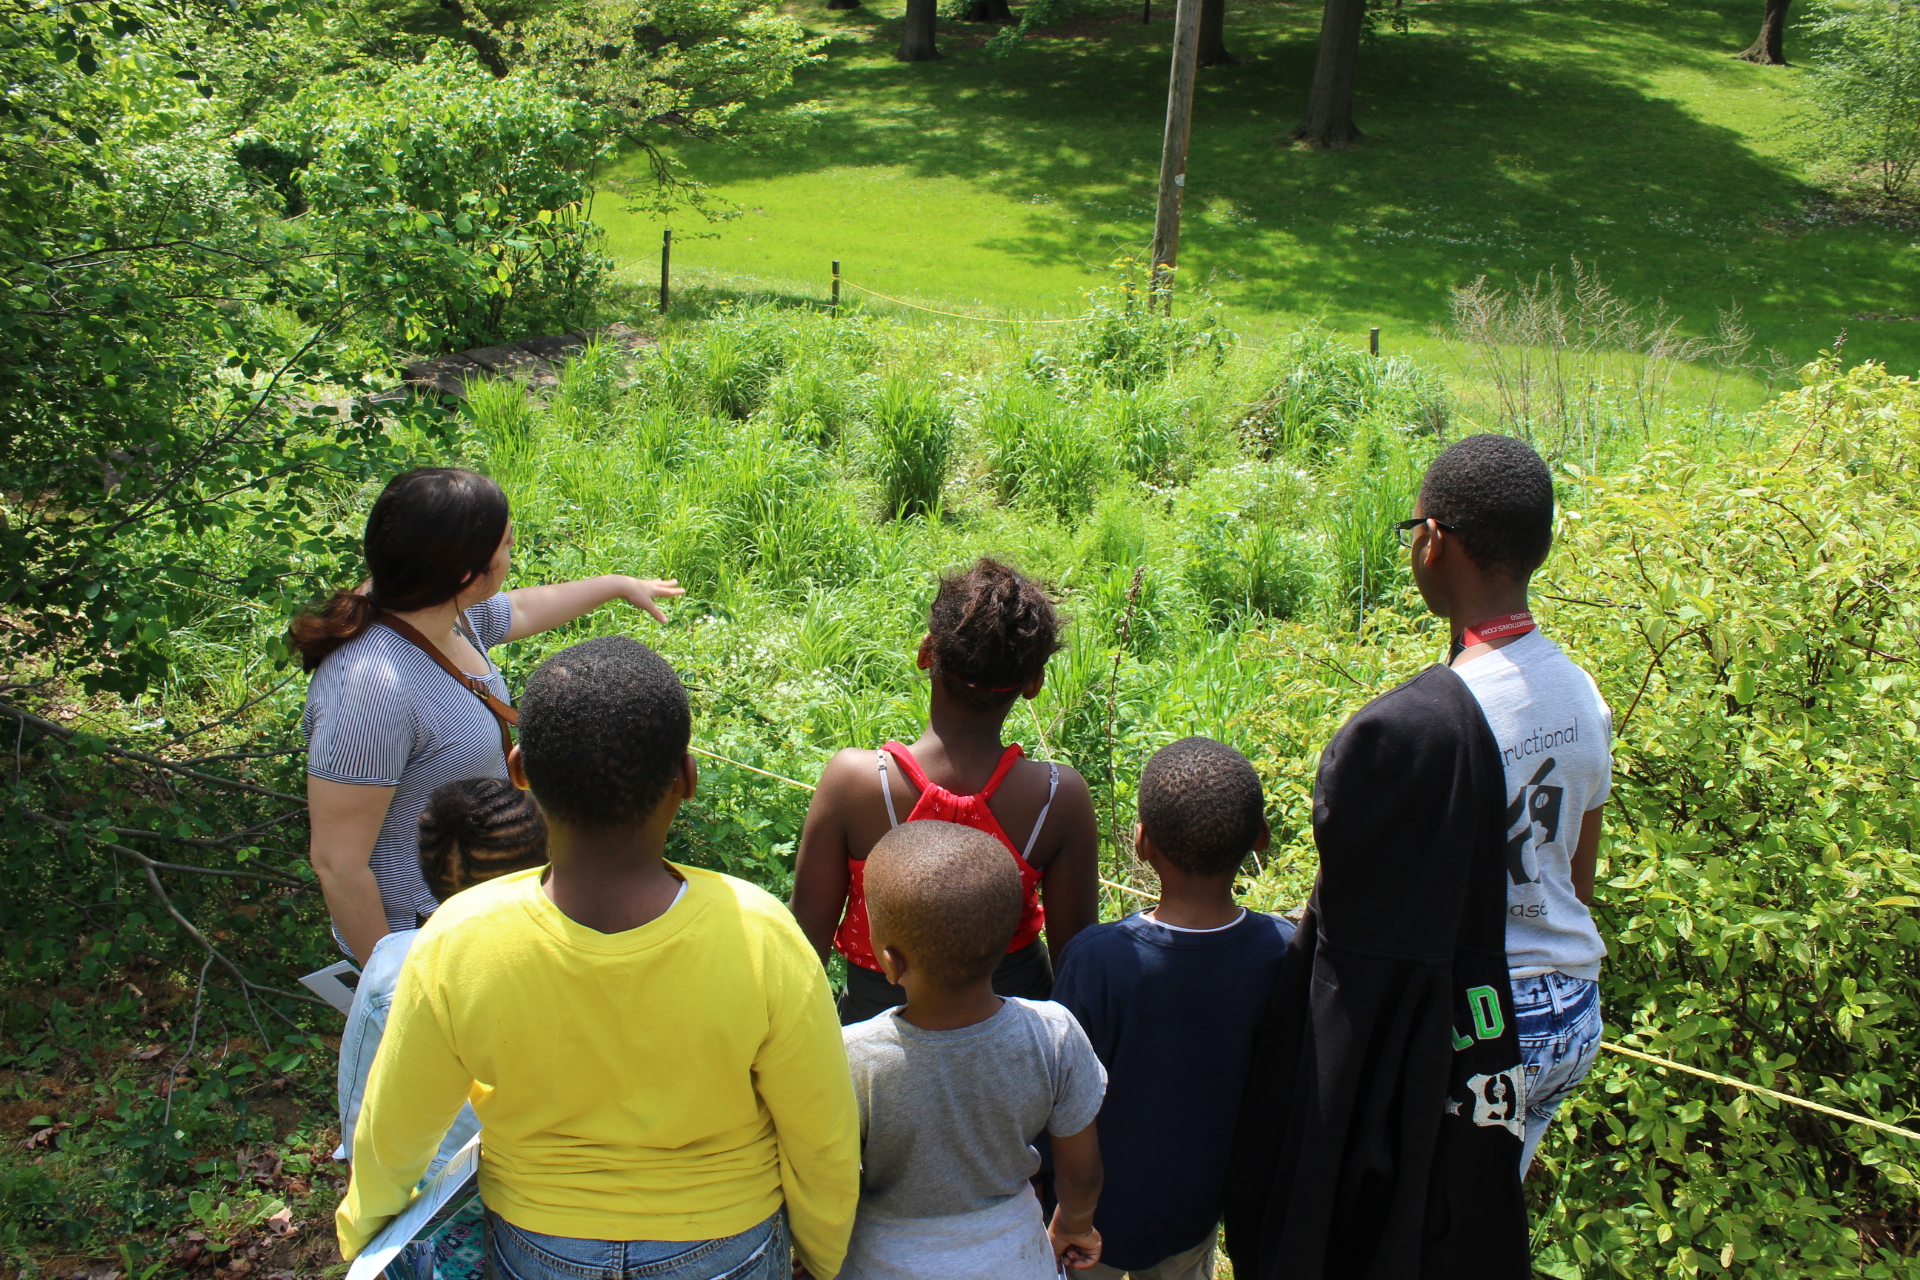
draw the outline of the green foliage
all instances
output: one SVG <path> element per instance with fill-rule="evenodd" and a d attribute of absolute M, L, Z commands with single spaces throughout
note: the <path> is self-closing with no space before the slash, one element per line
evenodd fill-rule
<path fill-rule="evenodd" d="M 1903 1125 L 1920 1109 L 1911 1062 L 1920 1026 L 1920 854 L 1910 773 L 1920 708 L 1906 663 L 1920 639 L 1912 449 L 1920 437 L 1920 386 L 1870 365 L 1842 373 L 1830 359 L 1808 368 L 1806 387 L 1779 402 L 1773 445 L 1723 462 L 1662 450 L 1618 477 L 1582 479 L 1584 502 L 1550 568 L 1562 642 L 1599 678 L 1616 715 L 1617 775 L 1597 913 L 1612 953 L 1602 977 L 1610 1035 L 1654 1053 Z M 1911 1276 L 1920 1208 L 1914 1143 L 1605 1056 L 1545 1156 L 1559 1195 L 1541 1206 L 1553 1253 L 1591 1275 Z"/>
<path fill-rule="evenodd" d="M 339 252 L 336 287 L 345 298 L 373 288 L 394 298 L 395 338 L 419 349 L 456 350 L 519 335 L 576 328 L 611 264 L 593 248 L 600 232 L 588 217 L 590 169 L 608 146 L 595 114 L 524 73 L 498 79 L 489 74 L 470 50 L 439 46 L 419 64 L 395 69 L 383 79 L 351 88 L 327 81 L 305 94 L 293 110 L 299 150 L 312 156 L 299 180 L 311 209 L 312 233 Z"/>
<path fill-rule="evenodd" d="M 933 388 L 910 378 L 896 375 L 883 382 L 874 394 L 867 413 L 871 469 L 877 481 L 884 509 L 896 516 L 923 515 L 939 509 L 942 493 L 954 467 L 957 432 L 955 417 Z"/>
<path fill-rule="evenodd" d="M 1920 9 L 1907 0 L 1815 0 L 1815 20 L 1805 26 L 1817 52 L 1805 81 L 1813 119 L 1804 146 L 1819 161 L 1837 161 L 1869 175 L 1883 197 L 1906 195 L 1920 160 Z"/>
<path fill-rule="evenodd" d="M 1150 484 L 1168 484 L 1190 478 L 1193 459 L 1188 453 L 1187 406 L 1165 383 L 1103 394 L 1094 400 L 1100 431 L 1117 445 L 1120 466 L 1137 480 Z"/>
<path fill-rule="evenodd" d="M 988 443 L 988 473 L 1001 497 L 1019 501 L 1069 521 L 1084 515 L 1091 507 L 1100 485 L 1112 474 L 1114 461 L 1110 441 L 1079 407 L 1055 397 L 1047 387 L 1016 378 L 999 384 L 980 416 L 980 428 Z"/>
<path fill-rule="evenodd" d="M 1355 426 L 1347 443 L 1333 454 L 1328 468 L 1331 503 L 1326 519 L 1333 594 L 1343 605 L 1338 621 L 1360 623 L 1362 610 L 1397 598 L 1406 579 L 1405 555 L 1392 526 L 1413 514 L 1424 467 L 1399 431 L 1370 415 Z"/>
<path fill-rule="evenodd" d="M 1193 362 L 1217 368 L 1226 356 L 1229 340 L 1219 316 L 1209 311 L 1199 316 L 1170 315 L 1152 303 L 1157 301 L 1137 265 L 1124 261 L 1115 268 L 1123 283 L 1089 291 L 1087 313 L 1068 329 L 1067 341 L 1057 349 L 1045 348 L 1030 356 L 1029 367 L 1034 375 L 1077 387 L 1091 380 L 1112 389 L 1128 391 L 1162 379 L 1180 363 Z"/>
<path fill-rule="evenodd" d="M 1187 566 L 1187 583 L 1221 620 L 1247 615 L 1286 619 L 1298 614 L 1314 593 L 1318 581 L 1312 557 L 1299 540 L 1273 524 L 1238 510 L 1212 513 L 1205 525 L 1194 531 Z"/>
<path fill-rule="evenodd" d="M 1316 457 L 1346 442 L 1361 419 L 1372 416 L 1408 431 L 1444 432 L 1448 419 L 1448 397 L 1439 379 L 1429 368 L 1401 358 L 1380 359 L 1338 342 L 1328 332 L 1313 326 L 1291 335 L 1265 359 L 1257 376 L 1257 389 L 1241 422 L 1241 430 L 1263 458 L 1300 451 Z"/>
<path fill-rule="evenodd" d="M 565 0 L 541 7 L 522 23 L 509 24 L 504 34 L 469 26 L 471 38 L 493 51 L 499 68 L 520 70 L 556 94 L 580 105 L 599 119 L 602 143 L 636 147 L 648 158 L 642 181 L 614 179 L 613 185 L 639 207 L 659 214 L 686 202 L 714 214 L 720 213 L 699 183 L 687 181 L 664 144 L 671 140 L 771 142 L 804 126 L 811 117 L 810 104 L 764 105 L 789 89 L 796 71 L 820 60 L 825 38 L 808 36 L 796 19 L 772 8 L 721 0 Z M 744 108 L 761 103 L 761 109 L 743 116 Z"/>

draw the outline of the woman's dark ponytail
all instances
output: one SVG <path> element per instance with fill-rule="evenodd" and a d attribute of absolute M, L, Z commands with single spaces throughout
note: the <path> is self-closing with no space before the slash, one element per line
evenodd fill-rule
<path fill-rule="evenodd" d="M 506 496 L 492 480 L 469 470 L 425 467 L 393 477 L 369 512 L 362 546 L 370 578 L 363 589 L 337 591 L 321 608 L 295 618 L 288 638 L 309 674 L 332 652 L 367 631 L 382 610 L 406 612 L 439 605 L 456 597 L 475 577 L 486 572 L 507 530 L 510 512 Z"/>
<path fill-rule="evenodd" d="M 301 656 L 303 670 L 312 673 L 329 653 L 368 630 L 380 610 L 378 605 L 365 593 L 355 590 L 343 590 L 335 593 L 319 610 L 295 617 L 290 629 L 290 644 Z"/>

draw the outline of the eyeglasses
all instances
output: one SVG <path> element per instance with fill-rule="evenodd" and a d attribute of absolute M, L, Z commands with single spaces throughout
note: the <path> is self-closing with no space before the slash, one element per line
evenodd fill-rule
<path fill-rule="evenodd" d="M 1412 517 L 1392 525 L 1403 548 L 1412 546 L 1412 531 L 1430 522 L 1437 528 L 1443 531 L 1452 533 L 1457 531 L 1455 527 L 1432 517 Z"/>

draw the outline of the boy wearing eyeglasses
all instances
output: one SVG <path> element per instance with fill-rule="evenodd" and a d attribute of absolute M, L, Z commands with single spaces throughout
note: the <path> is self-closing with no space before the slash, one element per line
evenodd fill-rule
<path fill-rule="evenodd" d="M 1589 913 L 1602 811 L 1610 786 L 1611 714 L 1591 678 L 1538 629 L 1528 608 L 1528 584 L 1551 546 L 1554 489 L 1548 467 L 1528 444 L 1508 436 L 1478 435 L 1451 445 L 1428 468 L 1413 515 L 1398 526 L 1421 597 L 1451 628 L 1450 658 L 1363 707 L 1326 747 L 1315 783 L 1313 822 L 1322 871 L 1258 1039 L 1229 1186 L 1227 1247 L 1243 1280 L 1365 1274 L 1421 1276 L 1422 1280 L 1521 1280 L 1531 1273 L 1521 1180 L 1555 1112 L 1590 1069 L 1601 1039 L 1597 978 L 1606 950 Z"/>

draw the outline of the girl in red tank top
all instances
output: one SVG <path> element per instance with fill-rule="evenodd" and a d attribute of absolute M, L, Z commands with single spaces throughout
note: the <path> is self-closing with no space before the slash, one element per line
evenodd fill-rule
<path fill-rule="evenodd" d="M 865 858 L 881 835 L 902 821 L 939 819 L 983 830 L 1003 843 L 1020 872 L 1025 898 L 1021 920 L 994 983 L 999 993 L 1043 1000 L 1051 990 L 1050 952 L 1057 955 L 1074 934 L 1097 919 L 1097 829 L 1087 785 L 1071 767 L 1025 760 L 1023 748 L 1000 741 L 1004 720 L 1017 703 L 1040 692 L 1047 658 L 1058 648 L 1058 618 L 1045 592 L 1013 570 L 984 558 L 967 573 L 943 579 L 917 661 L 931 675 L 928 731 L 910 748 L 892 740 L 879 749 L 843 749 L 824 769 L 803 833 L 796 865 L 792 910 L 825 960 L 831 943 L 848 961 L 848 986 L 841 1000 L 842 1021 L 860 1021 L 904 1000 L 880 973 L 869 935 L 863 880 Z"/>

